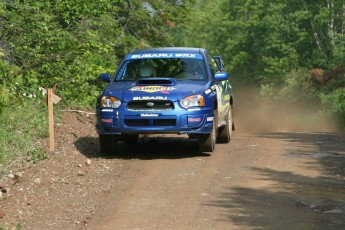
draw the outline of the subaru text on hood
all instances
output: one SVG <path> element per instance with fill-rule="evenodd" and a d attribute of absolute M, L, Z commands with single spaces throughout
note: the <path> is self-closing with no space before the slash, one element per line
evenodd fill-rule
<path fill-rule="evenodd" d="M 102 80 L 108 82 L 106 87 L 98 99 L 96 108 L 97 120 L 96 128 L 99 135 L 100 151 L 104 153 L 116 152 L 116 145 L 119 140 L 131 143 L 137 142 L 140 134 L 187 134 L 191 138 L 198 139 L 200 152 L 213 152 L 216 141 L 220 143 L 228 143 L 234 130 L 233 115 L 233 100 L 232 89 L 228 79 L 228 73 L 224 72 L 224 65 L 220 56 L 213 56 L 204 49 L 198 48 L 156 48 L 152 49 L 137 50 L 127 55 L 121 63 L 113 76 L 106 74 L 101 74 Z"/>

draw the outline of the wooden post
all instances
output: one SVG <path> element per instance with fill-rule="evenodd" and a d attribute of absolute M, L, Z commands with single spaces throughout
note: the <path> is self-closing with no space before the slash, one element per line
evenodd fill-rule
<path fill-rule="evenodd" d="M 54 130 L 54 121 L 53 104 L 53 90 L 54 89 L 50 88 L 48 90 L 48 96 L 47 94 L 48 100 L 47 99 L 48 105 L 48 112 L 49 130 L 49 137 L 50 147 L 50 151 L 53 152 L 55 151 Z"/>

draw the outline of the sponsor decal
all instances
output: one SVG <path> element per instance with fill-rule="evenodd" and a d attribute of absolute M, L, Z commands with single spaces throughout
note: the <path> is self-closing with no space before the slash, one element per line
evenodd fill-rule
<path fill-rule="evenodd" d="M 112 123 L 112 119 L 101 119 L 101 122 L 106 123 Z"/>
<path fill-rule="evenodd" d="M 198 108 L 193 108 L 195 109 L 188 109 L 188 111 L 200 111 L 202 109 Z"/>
<path fill-rule="evenodd" d="M 208 89 L 206 90 L 205 91 L 206 96 L 207 94 L 211 93 L 212 90 L 211 89 Z"/>
<path fill-rule="evenodd" d="M 223 100 L 227 101 L 230 100 L 230 95 L 225 95 L 223 98 Z"/>
<path fill-rule="evenodd" d="M 167 100 L 167 96 L 139 96 L 137 97 L 133 97 L 133 100 Z"/>
<path fill-rule="evenodd" d="M 188 118 L 188 122 L 192 122 L 191 123 L 193 122 L 196 123 L 201 121 L 201 118 Z"/>
<path fill-rule="evenodd" d="M 105 112 L 113 112 L 113 109 L 103 109 L 100 111 Z"/>
<path fill-rule="evenodd" d="M 201 55 L 200 54 L 188 53 L 148 53 L 146 54 L 136 54 L 132 55 L 127 59 L 137 59 L 154 58 L 189 58 L 202 59 Z"/>
<path fill-rule="evenodd" d="M 214 119 L 214 117 L 207 117 L 207 121 L 213 121 Z"/>
<path fill-rule="evenodd" d="M 218 86 L 220 85 L 215 85 L 215 87 L 217 95 L 217 100 L 219 105 L 220 105 L 223 103 L 221 102 L 222 88 Z"/>
<path fill-rule="evenodd" d="M 165 53 L 160 53 L 158 54 L 140 54 L 132 55 L 131 58 L 133 59 L 148 58 L 173 58 L 173 54 L 169 53 L 171 54 Z"/>
<path fill-rule="evenodd" d="M 181 54 L 176 54 L 176 57 L 183 58 L 196 58 L 196 54 L 193 54 L 183 53 Z"/>
<path fill-rule="evenodd" d="M 151 93 L 156 92 L 160 92 L 165 94 L 169 94 L 169 90 L 170 91 L 177 89 L 171 86 L 135 86 L 128 90 L 135 92 L 141 91 L 142 92 L 147 92 Z"/>
<path fill-rule="evenodd" d="M 160 115 L 158 114 L 150 114 L 144 113 L 146 114 L 140 114 L 141 117 L 157 117 Z"/>

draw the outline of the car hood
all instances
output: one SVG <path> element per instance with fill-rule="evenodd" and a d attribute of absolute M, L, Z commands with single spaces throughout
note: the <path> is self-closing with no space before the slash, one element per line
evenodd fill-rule
<path fill-rule="evenodd" d="M 174 101 L 179 100 L 184 97 L 195 94 L 204 94 L 205 90 L 210 89 L 210 83 L 205 81 L 193 80 L 185 80 L 177 81 L 174 79 L 156 79 L 141 79 L 135 82 L 131 81 L 118 81 L 109 83 L 104 92 L 104 95 L 114 96 L 118 98 L 123 101 L 140 100 L 170 100 Z"/>

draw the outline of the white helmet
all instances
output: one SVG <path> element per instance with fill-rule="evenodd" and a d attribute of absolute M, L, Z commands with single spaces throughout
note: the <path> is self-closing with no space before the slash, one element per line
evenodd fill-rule
<path fill-rule="evenodd" d="M 140 66 L 140 77 L 148 78 L 153 77 L 155 77 L 155 71 L 153 67 L 151 67 L 153 66 L 147 63 L 144 63 L 144 64 Z"/>

